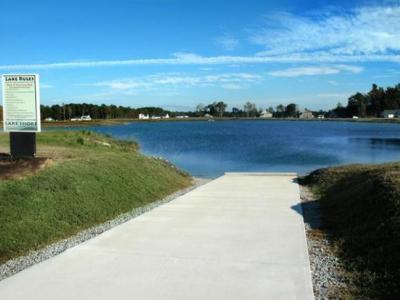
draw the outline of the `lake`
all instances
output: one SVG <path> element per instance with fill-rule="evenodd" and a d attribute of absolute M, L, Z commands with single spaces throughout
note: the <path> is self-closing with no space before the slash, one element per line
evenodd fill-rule
<path fill-rule="evenodd" d="M 91 128 L 95 131 L 108 134 L 120 139 L 136 140 L 140 143 L 141 151 L 145 154 L 164 157 L 182 169 L 195 176 L 213 178 L 221 175 L 225 172 L 232 171 L 284 172 L 289 171 L 304 174 L 317 168 L 352 163 L 375 163 L 400 160 L 400 125 L 383 123 L 337 122 L 321 121 L 232 120 L 211 122 L 203 121 L 186 121 L 134 122 L 126 125 L 98 126 Z"/>

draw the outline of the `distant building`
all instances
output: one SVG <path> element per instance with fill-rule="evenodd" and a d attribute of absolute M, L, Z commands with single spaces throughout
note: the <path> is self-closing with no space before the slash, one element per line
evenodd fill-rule
<path fill-rule="evenodd" d="M 206 118 L 213 118 L 213 116 L 207 113 L 203 116 Z"/>
<path fill-rule="evenodd" d="M 168 113 L 166 115 L 161 118 L 167 119 L 171 118 L 170 117 Z"/>
<path fill-rule="evenodd" d="M 396 118 L 400 117 L 400 110 L 384 110 L 381 115 L 382 117 L 387 118 Z"/>
<path fill-rule="evenodd" d="M 152 117 L 151 115 L 151 119 L 162 119 L 160 118 L 162 117 L 153 115 Z"/>
<path fill-rule="evenodd" d="M 47 117 L 47 119 L 46 117 L 44 121 L 48 122 L 52 122 L 56 120 L 50 117 Z"/>
<path fill-rule="evenodd" d="M 260 118 L 272 118 L 273 116 L 274 115 L 270 112 L 266 110 L 262 112 L 261 111 Z"/>
<path fill-rule="evenodd" d="M 73 121 L 91 121 L 92 119 L 90 115 L 84 115 L 80 117 L 71 118 L 70 120 Z"/>
<path fill-rule="evenodd" d="M 138 119 L 149 119 L 149 115 L 147 113 L 146 115 L 141 113 L 140 113 L 138 117 L 140 118 Z"/>
<path fill-rule="evenodd" d="M 352 116 L 352 119 L 358 119 L 360 117 L 356 116 Z"/>
<path fill-rule="evenodd" d="M 311 111 L 307 110 L 306 110 L 302 112 L 301 112 L 299 116 L 299 118 L 304 119 L 310 119 L 314 118 L 314 117 Z"/>
<path fill-rule="evenodd" d="M 179 115 L 175 117 L 178 119 L 182 119 L 189 118 L 189 116 L 185 115 Z"/>
<path fill-rule="evenodd" d="M 90 115 L 84 115 L 80 117 L 81 121 L 91 121 L 92 119 Z"/>

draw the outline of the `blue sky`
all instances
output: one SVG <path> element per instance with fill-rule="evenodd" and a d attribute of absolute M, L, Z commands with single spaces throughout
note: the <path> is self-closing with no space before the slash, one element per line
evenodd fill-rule
<path fill-rule="evenodd" d="M 110 1 L 5 1 L 0 1 L 0 73 L 40 73 L 42 104 L 58 104 L 62 102 L 89 102 L 133 106 L 157 106 L 177 110 L 193 109 L 197 104 L 223 100 L 231 106 L 241 107 L 246 100 L 254 102 L 261 108 L 294 102 L 302 108 L 323 109 L 334 107 L 338 101 L 346 103 L 348 96 L 358 91 L 367 91 L 373 82 L 384 87 L 400 83 L 400 1 L 217 1 L 166 0 Z"/>

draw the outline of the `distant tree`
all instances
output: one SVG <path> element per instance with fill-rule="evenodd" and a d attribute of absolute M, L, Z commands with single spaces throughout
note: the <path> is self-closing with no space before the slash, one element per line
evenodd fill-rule
<path fill-rule="evenodd" d="M 255 117 L 257 114 L 257 109 L 255 104 L 248 101 L 248 102 L 245 103 L 244 108 L 244 112 L 246 113 L 246 117 Z"/>
<path fill-rule="evenodd" d="M 267 110 L 268 112 L 273 114 L 274 112 L 274 108 L 273 107 L 269 107 Z"/>
<path fill-rule="evenodd" d="M 298 116 L 298 112 L 297 105 L 293 103 L 291 103 L 287 105 L 285 109 L 285 116 L 288 117 L 296 117 Z"/>
<path fill-rule="evenodd" d="M 369 105 L 367 108 L 367 113 L 372 116 L 379 117 L 381 112 L 383 109 L 384 102 L 385 96 L 385 92 L 383 88 L 379 87 L 375 84 L 374 83 L 371 90 L 368 94 L 369 100 Z"/>
<path fill-rule="evenodd" d="M 213 103 L 206 106 L 206 110 L 209 114 L 213 116 L 217 116 L 217 111 L 216 104 L 218 103 L 214 102 Z"/>
<path fill-rule="evenodd" d="M 338 102 L 336 108 L 332 110 L 327 113 L 328 117 L 335 118 L 345 118 L 348 116 L 347 109 L 347 108 L 342 105 L 341 102 Z"/>
<path fill-rule="evenodd" d="M 223 101 L 219 101 L 221 102 L 216 103 L 215 106 L 216 111 L 219 117 L 223 117 L 225 110 L 226 110 L 227 104 L 226 105 Z"/>
<path fill-rule="evenodd" d="M 233 117 L 240 117 L 241 113 L 242 113 L 240 109 L 236 107 L 234 107 L 233 106 L 232 111 L 231 113 Z"/>
<path fill-rule="evenodd" d="M 358 92 L 350 97 L 349 96 L 347 109 L 349 117 L 350 116 L 366 117 L 367 100 L 367 96 Z"/>
<path fill-rule="evenodd" d="M 384 109 L 399 109 L 400 107 L 400 84 L 399 84 L 394 87 L 388 87 L 385 92 L 384 107 Z"/>
<path fill-rule="evenodd" d="M 205 106 L 202 104 L 198 104 L 196 107 L 196 112 L 197 116 L 203 116 L 205 111 Z"/>
<path fill-rule="evenodd" d="M 276 106 L 276 110 L 274 116 L 275 117 L 281 118 L 285 116 L 285 106 L 281 104 L 280 104 Z"/>

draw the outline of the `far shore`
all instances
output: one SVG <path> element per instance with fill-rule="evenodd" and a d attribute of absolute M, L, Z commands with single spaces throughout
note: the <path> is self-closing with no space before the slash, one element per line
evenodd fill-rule
<path fill-rule="evenodd" d="M 187 118 L 179 118 L 157 119 L 140 119 L 136 118 L 116 119 L 94 119 L 90 121 L 73 121 L 69 120 L 55 121 L 42 121 L 42 127 L 46 128 L 53 127 L 77 127 L 96 126 L 115 125 L 126 124 L 136 122 L 173 122 L 196 121 L 206 121 L 210 120 L 215 121 L 241 121 L 245 120 L 260 121 L 295 121 L 308 122 L 341 122 L 376 123 L 381 123 L 400 124 L 400 118 L 387 119 L 381 118 L 361 118 L 357 119 L 347 118 L 327 118 L 321 119 L 315 118 L 311 119 L 291 118 L 256 118 L 248 117 L 250 118 L 242 117 L 217 117 L 213 118 L 199 117 L 191 117 Z M 0 128 L 3 128 L 3 123 L 0 121 Z"/>

